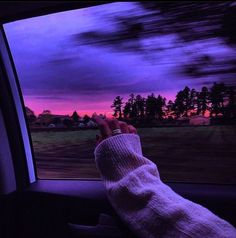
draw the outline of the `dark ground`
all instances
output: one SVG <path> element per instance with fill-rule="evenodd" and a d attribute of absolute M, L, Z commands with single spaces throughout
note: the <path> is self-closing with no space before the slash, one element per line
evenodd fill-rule
<path fill-rule="evenodd" d="M 156 163 L 161 174 L 161 178 L 165 181 L 171 181 L 201 183 L 219 183 L 236 184 L 236 126 L 201 126 L 197 127 L 147 128 L 137 129 L 141 138 L 144 155 Z M 79 131 L 49 132 L 33 132 L 32 135 L 38 174 L 39 178 L 47 179 L 66 178 L 99 178 L 99 174 L 95 166 L 93 153 L 95 146 L 95 135 L 99 132 L 95 130 L 83 130 Z"/>

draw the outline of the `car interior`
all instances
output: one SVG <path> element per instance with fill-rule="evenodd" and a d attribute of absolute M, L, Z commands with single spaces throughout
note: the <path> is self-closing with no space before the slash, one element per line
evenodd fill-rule
<path fill-rule="evenodd" d="M 28 125 L 26 121 L 26 113 L 23 106 L 23 98 L 19 84 L 17 73 L 3 27 L 5 23 L 27 18 L 103 4 L 109 2 L 72 2 L 68 1 L 52 2 L 48 1 L 34 2 L 0 2 L 0 22 L 1 26 L 0 39 L 0 238 L 15 238 L 19 237 L 32 238 L 59 237 L 63 238 L 76 237 L 86 238 L 127 237 L 135 237 L 131 230 L 125 225 L 113 209 L 106 195 L 106 191 L 102 181 L 94 179 L 41 179 L 37 178 L 36 166 L 32 150 L 32 142 L 30 138 Z M 168 185 L 175 191 L 182 196 L 206 207 L 225 220 L 236 226 L 236 185 L 184 183 L 169 182 Z"/>

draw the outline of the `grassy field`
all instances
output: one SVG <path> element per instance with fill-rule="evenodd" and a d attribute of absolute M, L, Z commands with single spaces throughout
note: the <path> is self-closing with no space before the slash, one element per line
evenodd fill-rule
<path fill-rule="evenodd" d="M 142 142 L 143 154 L 156 163 L 161 175 L 161 178 L 165 181 L 172 181 L 210 183 L 227 183 L 229 184 L 236 183 L 236 126 L 208 126 L 206 127 L 176 127 L 154 128 L 144 128 L 138 130 Z M 99 178 L 99 174 L 96 169 L 93 152 L 95 147 L 95 136 L 99 132 L 95 130 L 83 130 L 79 131 L 51 132 L 36 132 L 32 133 L 32 137 L 39 178 Z"/>

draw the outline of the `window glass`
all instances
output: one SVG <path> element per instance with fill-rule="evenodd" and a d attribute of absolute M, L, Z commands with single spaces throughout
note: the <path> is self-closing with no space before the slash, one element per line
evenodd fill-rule
<path fill-rule="evenodd" d="M 20 82 L 33 144 L 34 154 L 39 178 L 47 179 L 64 178 L 100 178 L 94 160 L 95 137 L 99 133 L 96 124 L 90 119 L 94 112 L 105 118 L 113 116 L 137 127 L 141 138 L 144 155 L 156 163 L 164 181 L 232 184 L 236 182 L 236 73 L 235 46 L 236 40 L 233 28 L 236 14 L 236 5 L 223 2 L 180 3 L 148 2 L 117 2 L 92 7 L 42 16 L 9 23 L 4 25 L 5 30 Z"/>

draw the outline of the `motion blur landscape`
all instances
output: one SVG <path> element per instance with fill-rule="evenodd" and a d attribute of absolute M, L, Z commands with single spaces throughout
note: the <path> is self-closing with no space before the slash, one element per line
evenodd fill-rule
<path fill-rule="evenodd" d="M 138 128 L 144 155 L 156 163 L 160 171 L 161 177 L 164 181 L 232 184 L 236 182 L 236 40 L 234 25 L 236 18 L 236 2 L 179 2 L 160 2 L 117 2 L 27 19 L 5 24 L 4 28 L 17 71 L 24 100 L 26 114 L 31 134 L 35 159 L 39 178 L 100 178 L 94 160 L 95 137 L 100 132 L 91 117 L 94 111 L 103 118 L 114 117 Z"/>

